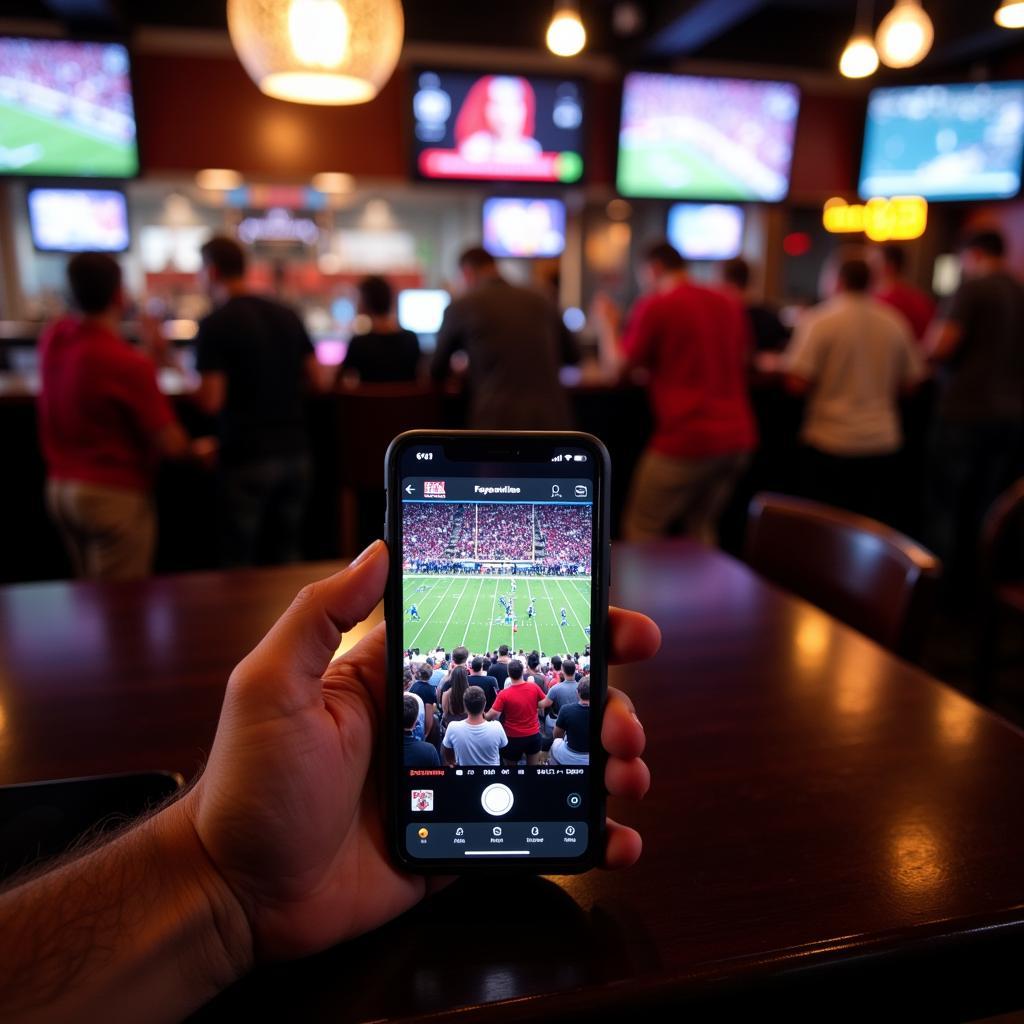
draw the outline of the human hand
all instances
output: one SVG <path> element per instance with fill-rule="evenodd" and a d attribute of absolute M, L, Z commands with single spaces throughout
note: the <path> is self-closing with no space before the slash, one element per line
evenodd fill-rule
<path fill-rule="evenodd" d="M 385 840 L 382 799 L 371 764 L 385 704 L 385 631 L 379 625 L 340 659 L 332 661 L 341 634 L 363 620 L 382 597 L 388 566 L 387 546 L 378 541 L 342 572 L 306 587 L 257 647 L 237 666 L 229 681 L 219 725 L 206 771 L 182 802 L 217 879 L 231 895 L 219 904 L 237 907 L 239 917 L 219 929 L 247 948 L 231 950 L 233 962 L 302 956 L 377 927 L 409 908 L 445 881 L 404 873 L 390 861 Z M 610 794 L 639 799 L 649 786 L 649 773 L 642 759 L 644 732 L 626 695 L 610 690 L 601 735 L 609 755 L 605 780 Z M 611 609 L 611 660 L 630 661 L 651 657 L 661 641 L 656 624 L 640 613 Z M 609 821 L 605 862 L 608 867 L 626 867 L 639 857 L 642 842 L 636 831 Z"/>

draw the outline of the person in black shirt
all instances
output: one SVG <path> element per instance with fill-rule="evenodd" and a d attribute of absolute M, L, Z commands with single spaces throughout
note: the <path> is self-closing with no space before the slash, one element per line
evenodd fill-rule
<path fill-rule="evenodd" d="M 412 734 L 419 717 L 419 705 L 411 695 L 406 694 L 403 699 L 404 746 L 403 763 L 406 768 L 425 768 L 440 767 L 440 761 L 438 751 L 429 743 L 423 740 L 416 740 Z"/>
<path fill-rule="evenodd" d="M 202 378 L 196 401 L 206 413 L 219 416 L 222 563 L 228 566 L 252 565 L 259 559 L 271 563 L 295 562 L 300 556 L 300 535 L 310 471 L 304 409 L 305 394 L 310 387 L 320 390 L 320 371 L 311 341 L 299 317 L 284 305 L 246 291 L 244 251 L 234 240 L 217 236 L 202 246 L 202 278 L 216 307 L 198 326 L 196 367 Z"/>
<path fill-rule="evenodd" d="M 496 687 L 499 692 L 503 689 L 508 677 L 509 650 L 507 645 L 501 645 L 498 650 L 498 660 L 492 662 L 489 667 L 488 674 L 496 680 Z"/>
<path fill-rule="evenodd" d="M 409 382 L 417 380 L 420 357 L 419 341 L 414 333 L 400 327 L 393 313 L 393 295 L 391 285 L 382 277 L 373 275 L 365 278 L 359 283 L 359 313 L 369 319 L 370 329 L 366 333 L 355 335 L 350 341 L 345 358 L 339 369 L 339 379 L 355 377 L 362 383 Z"/>
<path fill-rule="evenodd" d="M 727 289 L 737 297 L 746 311 L 750 325 L 756 351 L 781 352 L 786 346 L 790 333 L 782 323 L 775 309 L 767 305 L 750 301 L 748 291 L 750 286 L 751 270 L 749 263 L 740 256 L 725 262 L 722 267 L 722 280 Z"/>
<path fill-rule="evenodd" d="M 558 764 L 589 764 L 590 724 L 590 683 L 589 676 L 585 676 L 577 685 L 578 703 L 564 705 L 559 712 L 553 732 L 554 738 L 549 758 L 551 762 Z"/>

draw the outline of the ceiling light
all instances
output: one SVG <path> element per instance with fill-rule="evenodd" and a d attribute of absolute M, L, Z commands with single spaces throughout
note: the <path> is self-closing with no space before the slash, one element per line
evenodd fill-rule
<path fill-rule="evenodd" d="M 312 176 L 311 185 L 317 191 L 327 194 L 348 194 L 355 190 L 355 179 L 351 174 L 340 172 L 322 172 Z"/>
<path fill-rule="evenodd" d="M 840 71 L 845 77 L 857 79 L 870 76 L 878 69 L 879 59 L 871 38 L 867 36 L 853 36 L 849 41 L 840 58 L 839 67 Z"/>
<path fill-rule="evenodd" d="M 220 168 L 211 168 L 198 171 L 195 177 L 196 185 L 202 189 L 212 191 L 230 191 L 242 186 L 244 182 L 243 176 L 238 171 Z"/>
<path fill-rule="evenodd" d="M 994 15 L 995 22 L 1003 28 L 1012 29 L 1024 28 L 1024 0 L 1003 0 Z"/>
<path fill-rule="evenodd" d="M 920 0 L 895 0 L 893 8 L 883 19 L 878 28 L 875 39 L 879 59 L 890 68 L 906 68 L 918 64 L 930 50 L 935 36 L 931 20 L 920 4 Z"/>
<path fill-rule="evenodd" d="M 576 56 L 584 47 L 586 42 L 586 31 L 580 17 L 576 3 L 572 0 L 556 0 L 553 16 L 547 30 L 546 41 L 548 48 L 553 54 L 564 57 Z"/>

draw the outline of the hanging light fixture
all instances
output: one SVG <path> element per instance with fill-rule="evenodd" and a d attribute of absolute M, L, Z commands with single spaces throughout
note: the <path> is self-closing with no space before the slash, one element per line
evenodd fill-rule
<path fill-rule="evenodd" d="M 1024 28 L 1024 0 L 1003 0 L 994 14 L 994 20 L 1001 27 L 1009 29 Z"/>
<path fill-rule="evenodd" d="M 895 0 L 892 10 L 884 17 L 877 30 L 875 44 L 880 60 L 887 66 L 893 68 L 906 68 L 918 64 L 930 51 L 935 36 L 931 20 L 921 5 L 920 0 Z"/>
<path fill-rule="evenodd" d="M 362 103 L 373 99 L 391 76 L 399 58 L 404 34 L 404 19 L 400 0 L 228 0 L 227 12 L 230 37 L 242 65 L 263 93 L 278 99 L 320 105 L 342 105 Z"/>
<path fill-rule="evenodd" d="M 865 0 L 858 0 L 855 24 L 853 34 L 847 43 L 840 58 L 839 67 L 841 74 L 848 78 L 862 78 L 870 76 L 878 69 L 879 60 L 870 34 L 871 18 L 871 5 Z"/>
<path fill-rule="evenodd" d="M 558 56 L 569 57 L 577 55 L 586 45 L 586 31 L 579 14 L 577 0 L 555 0 L 554 12 L 546 34 L 546 42 L 550 51 Z"/>

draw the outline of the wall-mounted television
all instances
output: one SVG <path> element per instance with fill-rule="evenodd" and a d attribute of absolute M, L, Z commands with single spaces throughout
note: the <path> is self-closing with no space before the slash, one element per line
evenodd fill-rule
<path fill-rule="evenodd" d="M 691 260 L 727 260 L 738 256 L 742 248 L 744 224 L 744 211 L 742 207 L 732 204 L 677 203 L 670 207 L 667 219 L 667 240 L 685 258 Z"/>
<path fill-rule="evenodd" d="M 419 335 L 436 335 L 440 329 L 445 311 L 451 300 L 450 294 L 445 289 L 404 289 L 397 294 L 397 317 L 401 327 Z"/>
<path fill-rule="evenodd" d="M 139 161 L 128 49 L 119 43 L 0 37 L 0 174 L 30 176 L 128 178 L 138 175 Z"/>
<path fill-rule="evenodd" d="M 130 246 L 129 222 L 125 193 L 114 189 L 32 188 L 27 192 L 29 220 L 33 243 L 38 250 L 45 252 L 70 253 L 89 251 L 116 253 L 125 252 Z"/>
<path fill-rule="evenodd" d="M 420 179 L 435 180 L 573 184 L 583 177 L 583 139 L 584 105 L 582 81 L 569 77 L 482 73 L 421 69 L 414 73 L 412 104 L 414 171 Z"/>
<path fill-rule="evenodd" d="M 634 72 L 627 75 L 623 87 L 617 171 L 617 189 L 623 196 L 716 201 L 781 201 L 787 196 L 800 100 L 798 86 L 785 82 Z"/>
<path fill-rule="evenodd" d="M 566 210 L 561 200 L 547 198 L 526 198 L 492 197 L 485 200 L 483 207 L 483 246 L 495 258 L 548 258 L 560 256 L 565 246 Z"/>
<path fill-rule="evenodd" d="M 859 189 L 862 196 L 920 195 L 930 201 L 1011 198 L 1020 191 L 1022 158 L 1024 154 L 1024 82 L 1018 81 L 923 85 L 876 88 L 869 94 Z"/>

